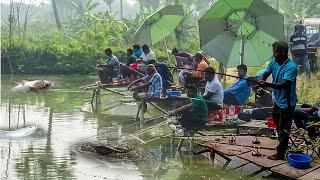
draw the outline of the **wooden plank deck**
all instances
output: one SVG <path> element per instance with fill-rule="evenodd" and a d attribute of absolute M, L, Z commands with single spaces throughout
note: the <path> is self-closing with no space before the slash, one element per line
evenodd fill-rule
<path fill-rule="evenodd" d="M 311 163 L 311 167 L 306 169 L 299 169 L 292 167 L 287 163 L 282 164 L 282 165 L 271 168 L 271 171 L 282 175 L 288 177 L 297 179 L 298 178 L 303 177 L 301 176 L 306 176 L 313 171 L 320 168 L 320 159 L 314 157 L 314 161 Z M 320 172 L 315 172 L 316 174 L 320 174 Z M 318 176 L 318 180 L 320 177 L 320 176 Z"/>
<path fill-rule="evenodd" d="M 319 180 L 320 178 L 320 167 L 316 169 L 315 169 L 307 174 L 299 178 L 301 180 L 311 180 L 315 179 L 314 180 L 318 179 Z"/>
<path fill-rule="evenodd" d="M 236 145 L 229 144 L 228 139 L 229 136 L 224 136 L 222 139 L 221 136 L 211 136 L 209 137 L 200 137 L 195 139 L 201 140 L 198 144 L 199 145 L 220 153 L 228 157 L 235 157 L 240 158 L 261 167 L 261 170 L 254 173 L 255 175 L 266 170 L 267 170 L 285 177 L 299 179 L 297 178 L 309 180 L 316 179 L 320 179 L 320 158 L 314 155 L 314 159 L 312 163 L 310 168 L 306 169 L 298 169 L 290 166 L 286 160 L 270 160 L 266 157 L 276 153 L 276 146 L 278 145 L 278 141 L 267 137 L 258 137 L 259 141 L 261 141 L 261 144 L 253 144 L 252 139 L 256 136 L 236 136 Z M 253 150 L 258 150 L 263 155 L 258 157 L 252 155 Z M 216 140 L 217 137 L 221 137 L 219 141 Z"/>
<path fill-rule="evenodd" d="M 257 120 L 251 120 L 250 122 L 244 123 L 239 125 L 239 127 L 246 128 L 268 128 L 268 127 L 265 123 L 265 121 Z"/>
<path fill-rule="evenodd" d="M 259 149 L 264 149 L 275 150 L 278 144 L 278 141 L 270 138 L 268 137 L 258 137 L 258 140 L 262 143 L 258 144 L 254 144 L 253 145 L 252 140 L 255 139 L 255 136 L 245 135 L 243 136 L 236 136 L 236 144 L 232 145 L 234 146 L 241 147 L 245 147 L 252 148 L 256 147 Z M 221 138 L 221 135 L 218 142 L 215 137 L 220 137 L 218 136 L 212 136 L 210 137 L 204 137 L 200 140 L 206 141 L 210 141 L 211 143 L 228 144 L 229 144 L 229 142 L 228 140 L 230 136 L 225 136 Z M 200 139 L 199 137 L 198 139 Z"/>
<path fill-rule="evenodd" d="M 244 147 L 238 147 L 233 145 L 225 144 L 214 143 L 208 142 L 203 142 L 205 143 L 201 143 L 200 145 L 207 148 L 216 149 L 214 150 L 218 151 L 227 156 L 235 156 L 243 154 L 252 151 L 248 148 Z"/>
<path fill-rule="evenodd" d="M 267 159 L 267 156 L 277 153 L 275 152 L 277 151 L 273 150 L 260 149 L 259 152 L 263 155 L 258 157 L 252 155 L 252 152 L 250 152 L 237 156 L 240 158 L 247 160 L 252 163 L 265 168 L 269 168 L 280 165 L 285 163 L 287 161 L 281 160 L 271 160 Z"/>

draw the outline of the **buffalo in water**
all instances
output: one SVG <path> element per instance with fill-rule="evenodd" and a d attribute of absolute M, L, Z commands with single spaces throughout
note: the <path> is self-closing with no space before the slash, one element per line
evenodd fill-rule
<path fill-rule="evenodd" d="M 30 91 L 47 90 L 53 88 L 54 86 L 53 82 L 46 80 L 33 80 L 31 81 L 23 81 L 21 82 L 16 86 L 11 89 L 14 92 L 26 92 Z"/>

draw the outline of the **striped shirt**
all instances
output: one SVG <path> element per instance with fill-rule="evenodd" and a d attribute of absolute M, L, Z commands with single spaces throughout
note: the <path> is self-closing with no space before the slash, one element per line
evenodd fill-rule
<path fill-rule="evenodd" d="M 307 53 L 306 46 L 307 48 L 307 37 L 303 34 L 294 33 L 290 38 L 290 43 L 292 46 L 292 55 L 296 57 L 301 57 L 306 55 Z"/>

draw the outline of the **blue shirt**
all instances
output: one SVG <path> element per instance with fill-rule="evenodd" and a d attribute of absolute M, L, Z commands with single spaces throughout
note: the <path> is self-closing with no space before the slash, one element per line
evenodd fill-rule
<path fill-rule="evenodd" d="M 142 53 L 143 53 L 141 49 L 138 50 L 134 52 L 134 56 L 139 59 L 141 57 Z"/>
<path fill-rule="evenodd" d="M 247 76 L 245 76 L 244 79 L 241 79 L 237 81 L 231 86 L 225 89 L 224 92 L 225 96 L 230 93 L 230 94 L 234 94 L 239 104 L 244 105 L 246 103 L 251 92 L 251 88 L 247 83 L 245 79 L 247 78 Z"/>
<path fill-rule="evenodd" d="M 282 83 L 286 80 L 291 81 L 290 94 L 290 106 L 295 106 L 297 101 L 296 86 L 297 69 L 297 65 L 294 61 L 290 59 L 286 62 L 281 65 L 280 65 L 276 62 L 274 58 L 273 58 L 269 64 L 266 70 L 267 73 L 271 73 L 273 78 L 273 83 Z M 273 93 L 275 98 L 275 102 L 279 107 L 284 109 L 288 108 L 288 103 L 286 93 L 286 89 L 273 89 Z"/>

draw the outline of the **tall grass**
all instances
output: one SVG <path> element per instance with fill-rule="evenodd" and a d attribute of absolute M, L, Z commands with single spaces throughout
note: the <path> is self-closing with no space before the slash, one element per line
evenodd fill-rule
<path fill-rule="evenodd" d="M 299 76 L 297 80 L 297 88 L 298 102 L 302 104 L 302 103 L 306 103 L 315 105 L 318 100 L 319 102 L 320 98 L 320 76 L 319 72 L 315 74 L 314 74 L 312 78 L 310 79 L 309 79 L 304 76 Z"/>

